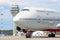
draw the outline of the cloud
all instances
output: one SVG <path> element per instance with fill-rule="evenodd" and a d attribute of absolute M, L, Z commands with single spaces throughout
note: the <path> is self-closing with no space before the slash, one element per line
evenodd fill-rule
<path fill-rule="evenodd" d="M 20 3 L 20 0 L 0 0 L 0 4 L 9 4 L 10 5 L 15 3 L 18 4 Z"/>
<path fill-rule="evenodd" d="M 24 5 L 25 3 L 25 5 L 31 3 L 42 2 L 59 2 L 59 0 L 32 0 L 34 1 L 30 0 L 0 0 L 0 4 L 11 4 L 9 5 L 13 4 L 17 4 L 22 5 L 20 4 Z"/>
<path fill-rule="evenodd" d="M 50 2 L 58 2 L 60 0 L 50 0 Z"/>
<path fill-rule="evenodd" d="M 0 10 L 3 9 L 5 8 L 2 6 L 0 6 Z"/>
<path fill-rule="evenodd" d="M 60 0 L 43 0 L 41 1 L 48 2 L 59 2 Z"/>
<path fill-rule="evenodd" d="M 34 0 L 32 1 L 32 0 L 0 0 L 0 3 L 2 5 L 2 4 L 5 4 L 5 5 L 10 5 L 10 8 L 12 4 L 18 4 L 19 5 L 19 7 L 25 7 L 25 6 L 28 6 L 28 7 L 31 6 L 31 7 L 49 7 L 49 8 L 51 7 L 52 8 L 55 6 L 55 7 L 60 5 L 60 0 Z M 51 6 L 52 6 L 52 7 Z"/>
<path fill-rule="evenodd" d="M 30 0 L 0 0 L 0 4 L 10 5 L 14 4 L 18 4 L 21 8 L 23 6 L 27 6 L 40 7 L 46 7 L 53 6 L 57 6 L 58 5 L 59 7 L 60 3 L 60 0 L 32 0 L 34 1 Z"/>

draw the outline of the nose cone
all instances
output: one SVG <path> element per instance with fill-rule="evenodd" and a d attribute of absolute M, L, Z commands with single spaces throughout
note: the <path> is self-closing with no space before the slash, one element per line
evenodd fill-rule
<path fill-rule="evenodd" d="M 13 19 L 14 22 L 19 21 L 19 19 L 15 17 Z"/>

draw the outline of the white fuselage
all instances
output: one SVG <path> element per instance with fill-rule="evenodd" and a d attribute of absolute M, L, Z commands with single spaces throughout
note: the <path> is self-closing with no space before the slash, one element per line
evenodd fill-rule
<path fill-rule="evenodd" d="M 22 11 L 15 16 L 13 20 L 14 20 L 14 21 L 17 25 L 18 26 L 22 28 L 23 29 L 31 29 L 40 30 L 52 28 L 57 28 L 56 25 L 60 23 L 60 14 L 54 11 L 47 10 L 43 9 L 45 10 L 37 10 L 33 9 L 35 10 L 32 9 L 28 11 Z"/>

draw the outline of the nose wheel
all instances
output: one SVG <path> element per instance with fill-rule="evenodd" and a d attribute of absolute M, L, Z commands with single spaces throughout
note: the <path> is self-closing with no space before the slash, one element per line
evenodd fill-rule
<path fill-rule="evenodd" d="M 55 33 L 51 32 L 52 33 L 48 34 L 48 37 L 55 37 Z"/>

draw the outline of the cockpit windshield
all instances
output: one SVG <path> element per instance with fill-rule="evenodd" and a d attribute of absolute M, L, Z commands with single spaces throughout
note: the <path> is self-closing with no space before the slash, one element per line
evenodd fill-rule
<path fill-rule="evenodd" d="M 22 9 L 22 11 L 29 11 L 29 9 Z"/>

